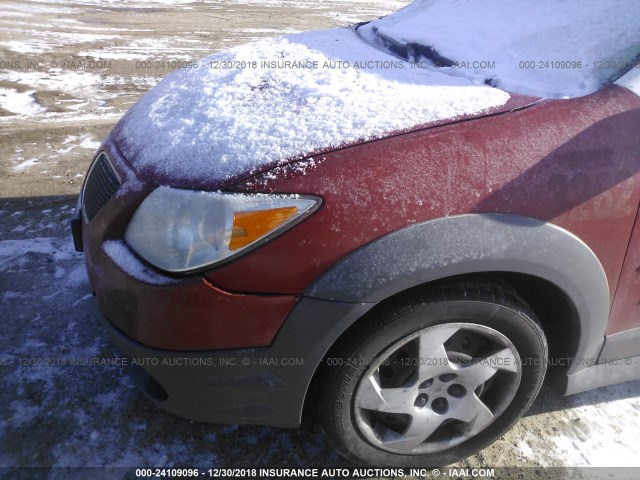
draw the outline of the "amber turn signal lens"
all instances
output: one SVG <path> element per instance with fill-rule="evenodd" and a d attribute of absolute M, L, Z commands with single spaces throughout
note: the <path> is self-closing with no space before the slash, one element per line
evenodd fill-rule
<path fill-rule="evenodd" d="M 264 210 L 239 212 L 235 212 L 233 218 L 233 227 L 228 250 L 232 251 L 245 246 L 259 239 L 286 222 L 291 217 L 297 213 L 298 208 L 294 206 Z"/>

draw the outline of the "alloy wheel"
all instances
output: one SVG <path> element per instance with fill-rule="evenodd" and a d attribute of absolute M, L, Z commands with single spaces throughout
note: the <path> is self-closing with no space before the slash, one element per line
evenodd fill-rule
<path fill-rule="evenodd" d="M 368 442 L 381 449 L 394 453 L 412 455 L 439 452 L 455 446 L 476 435 L 492 423 L 509 405 L 516 394 L 522 375 L 522 368 L 519 354 L 512 342 L 503 334 L 489 327 L 473 323 L 448 323 L 424 328 L 394 343 L 375 359 L 358 384 L 353 405 L 357 429 Z"/>

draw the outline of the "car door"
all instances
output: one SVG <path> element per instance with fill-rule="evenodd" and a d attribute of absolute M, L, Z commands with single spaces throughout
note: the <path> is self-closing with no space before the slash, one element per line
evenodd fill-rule
<path fill-rule="evenodd" d="M 600 363 L 615 359 L 628 358 L 640 355 L 640 211 L 638 211 L 614 297 L 610 318 L 606 334 L 605 344 L 600 356 Z M 640 97 L 640 70 L 637 66 L 615 83 L 629 90 Z M 636 139 L 640 147 L 640 130 Z"/>

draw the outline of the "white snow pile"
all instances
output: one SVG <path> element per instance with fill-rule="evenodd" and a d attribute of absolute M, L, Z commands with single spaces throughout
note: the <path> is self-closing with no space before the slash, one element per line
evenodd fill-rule
<path fill-rule="evenodd" d="M 38 238 L 18 240 L 0 240 L 0 272 L 9 271 L 24 260 L 25 255 L 30 254 L 41 254 L 48 255 L 53 261 L 58 262 L 69 260 L 79 256 L 74 249 L 66 237 L 63 244 L 59 245 L 59 239 L 55 237 L 38 237 Z"/>
<path fill-rule="evenodd" d="M 509 91 L 552 98 L 582 96 L 596 91 L 621 68 L 638 60 L 640 53 L 640 3 L 636 0 L 546 0 L 526 1 L 482 0 L 417 0 L 403 9 L 358 30 L 372 41 L 380 36 L 400 46 L 415 44 L 433 48 L 441 55 L 459 64 L 459 68 L 443 68 L 453 74 L 469 76 L 477 75 L 495 79 L 498 87 Z"/>
<path fill-rule="evenodd" d="M 640 431 L 640 399 L 637 395 L 637 382 L 629 382 L 589 391 L 568 399 L 568 408 L 559 432 L 551 434 L 551 440 L 555 447 L 555 454 L 567 466 L 619 467 L 638 467 L 640 463 L 639 449 Z"/>
<path fill-rule="evenodd" d="M 161 275 L 149 269 L 139 261 L 124 242 L 119 240 L 109 240 L 104 242 L 103 246 L 103 250 L 118 267 L 133 277 L 143 282 L 156 285 L 166 285 L 175 283 L 175 280 Z"/>
<path fill-rule="evenodd" d="M 370 46 L 348 28 L 298 34 L 256 42 L 221 52 L 199 61 L 197 69 L 184 69 L 174 72 L 149 92 L 128 112 L 115 132 L 117 142 L 125 155 L 139 170 L 156 173 L 174 179 L 202 181 L 225 179 L 293 158 L 302 158 L 309 153 L 383 135 L 427 123 L 485 111 L 505 104 L 510 97 L 506 92 L 467 79 L 419 68 Z"/>
<path fill-rule="evenodd" d="M 19 92 L 15 89 L 9 89 L 0 87 L 0 107 L 13 113 L 26 116 L 32 116 L 47 110 L 34 98 L 35 91 L 33 90 L 23 92 Z"/>

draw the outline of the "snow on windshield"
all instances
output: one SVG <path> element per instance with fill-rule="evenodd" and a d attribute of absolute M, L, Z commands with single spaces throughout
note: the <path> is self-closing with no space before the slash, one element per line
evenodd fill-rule
<path fill-rule="evenodd" d="M 459 66 L 441 69 L 455 75 L 470 77 L 477 75 L 493 79 L 495 85 L 508 91 L 551 98 L 576 97 L 592 93 L 611 81 L 612 77 L 630 67 L 640 54 L 640 0 L 546 0 L 524 1 L 484 0 L 418 0 L 399 11 L 359 29 L 359 33 L 371 39 L 379 35 L 399 44 L 416 44 L 434 48 L 440 55 L 456 62 Z"/>
<path fill-rule="evenodd" d="M 506 104 L 509 94 L 479 82 L 418 68 L 370 46 L 364 42 L 349 28 L 299 34 L 265 40 L 224 51 L 199 61 L 198 68 L 177 70 L 151 90 L 127 114 L 115 132 L 116 140 L 126 157 L 139 169 L 156 173 L 169 178 L 202 182 L 225 179 L 321 149 L 336 147 L 362 139 L 377 138 L 389 133 L 432 122 L 480 112 Z"/>

